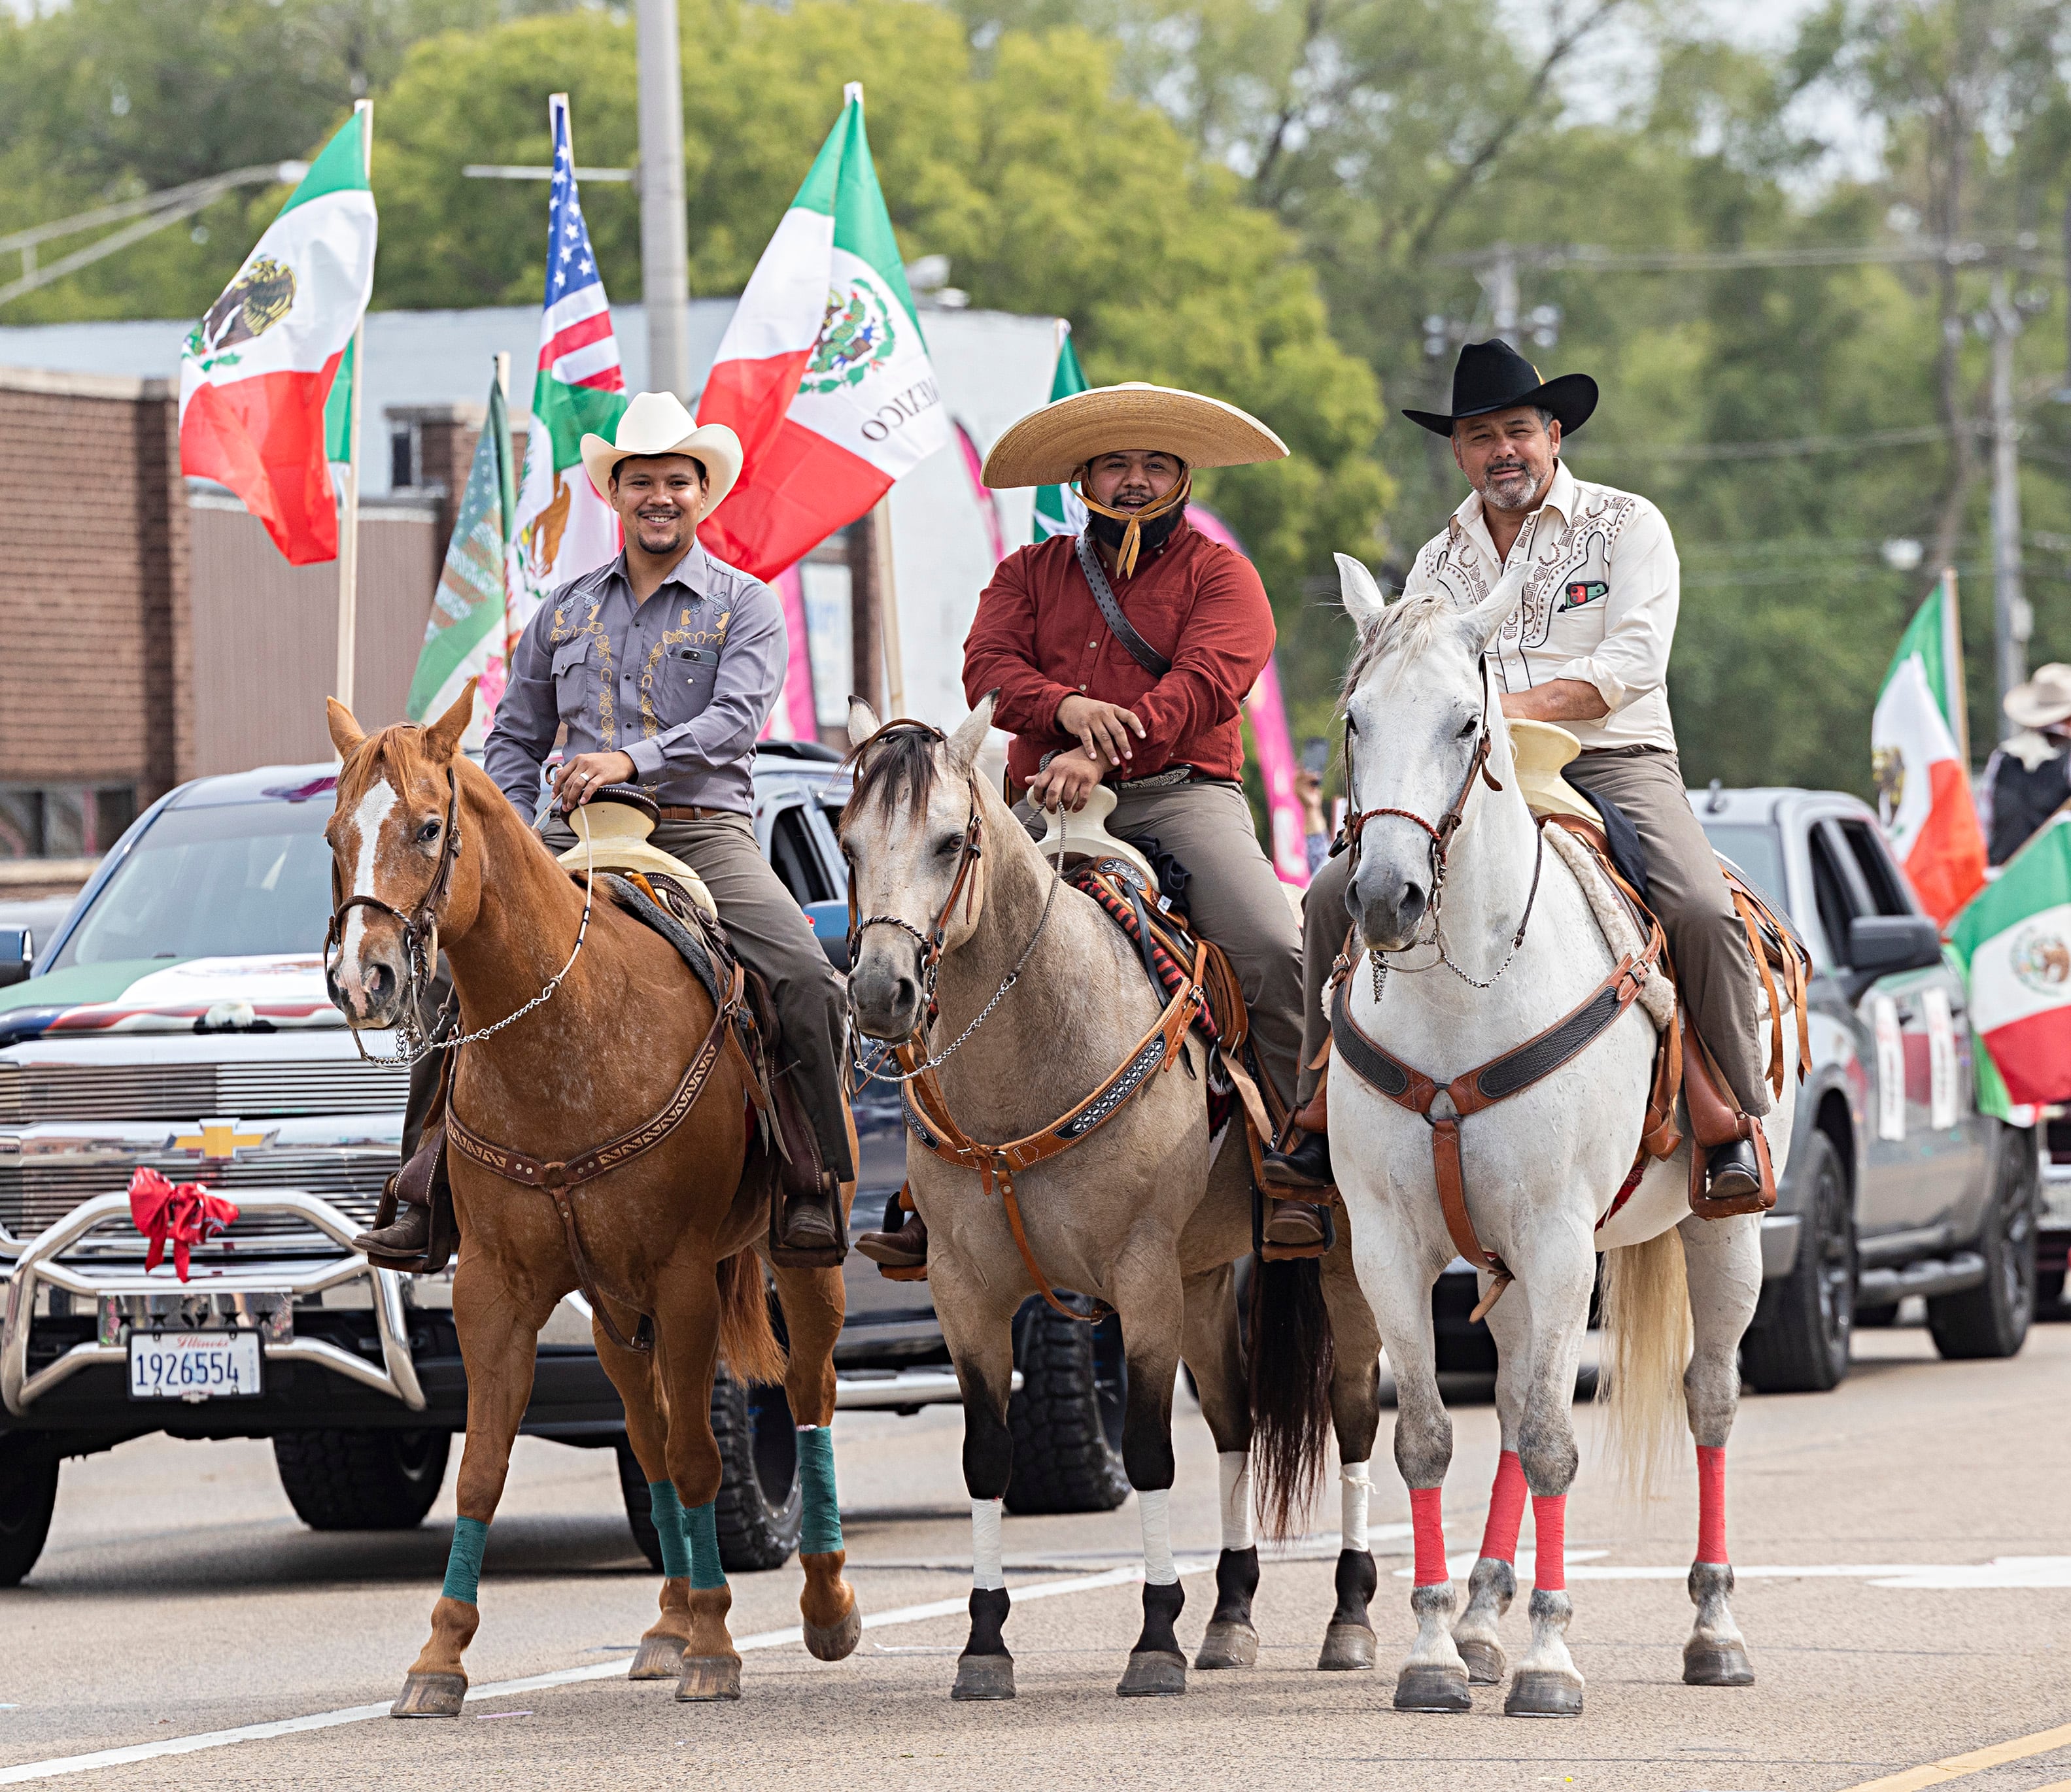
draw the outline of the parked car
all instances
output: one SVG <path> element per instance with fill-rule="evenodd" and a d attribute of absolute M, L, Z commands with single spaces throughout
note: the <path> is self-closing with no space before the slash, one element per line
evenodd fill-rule
<path fill-rule="evenodd" d="M 396 1528 L 418 1523 L 437 1494 L 467 1397 L 445 1277 L 408 1277 L 371 1268 L 349 1241 L 370 1220 L 399 1150 L 407 1074 L 363 1059 L 324 992 L 317 949 L 330 904 L 332 767 L 308 765 L 196 780 L 158 802 L 121 839 L 48 941 L 0 934 L 0 1272 L 6 1277 L 0 1363 L 0 1585 L 16 1583 L 35 1562 L 52 1515 L 60 1461 L 156 1431 L 185 1437 L 266 1437 L 296 1511 L 315 1528 Z M 1127 1493 L 1120 1464 L 1121 1355 L 1112 1320 L 1091 1336 L 1032 1299 L 1018 1327 L 1016 1509 L 1053 1511 L 1113 1507 Z M 777 1565 L 796 1547 L 801 1514 L 794 1428 L 781 1388 L 742 1386 L 720 1376 L 712 1414 L 727 1467 L 718 1515 L 723 1558 L 736 1571 Z M 831 752 L 811 744 L 770 745 L 755 761 L 757 839 L 839 966 L 846 953 L 846 884 L 831 821 L 847 790 Z M 851 1255 L 847 1322 L 836 1348 L 839 1407 L 907 1412 L 959 1397 L 925 1283 L 890 1283 Z M 564 1299 L 542 1335 L 526 1432 L 576 1446 L 616 1448 L 632 1530 L 658 1567 L 645 1479 L 625 1445 L 622 1408 L 597 1361 L 581 1296 Z M 166 1264 L 148 1273 L 125 1191 L 141 1165 L 232 1199 L 241 1216 L 219 1238 L 195 1250 L 187 1283 Z M 904 1141 L 896 1089 L 873 1085 L 855 1105 L 863 1153 L 855 1223 L 876 1225 L 904 1179 Z M 181 1380 L 179 1339 L 199 1335 L 212 1380 Z"/>
<path fill-rule="evenodd" d="M 1845 1376 L 1853 1327 L 1889 1322 L 1904 1297 L 1924 1296 L 1930 1335 L 1945 1358 L 2003 1357 L 2020 1349 L 2036 1309 L 2037 1232 L 2042 1186 L 2038 1129 L 2011 1126 L 1977 1111 L 1966 988 L 1864 804 L 1846 794 L 1786 789 L 1726 790 L 1716 786 L 1691 798 L 1710 839 L 1795 925 L 1811 951 L 1810 1058 L 1776 1209 L 1762 1220 L 1764 1291 L 1741 1351 L 1746 1378 L 1761 1391 L 1825 1390 Z"/>

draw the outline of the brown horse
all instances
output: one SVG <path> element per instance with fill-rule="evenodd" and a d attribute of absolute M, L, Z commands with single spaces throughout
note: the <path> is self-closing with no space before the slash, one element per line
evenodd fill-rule
<path fill-rule="evenodd" d="M 845 1312 L 839 1269 L 774 1269 L 790 1344 L 788 1365 L 771 1327 L 757 1247 L 765 1237 L 776 1163 L 759 1142 L 746 1058 L 719 1049 L 687 1115 L 656 1144 L 591 1179 L 524 1186 L 457 1149 L 448 1153 L 460 1243 L 452 1302 L 470 1394 L 453 1552 L 429 1642 L 409 1670 L 395 1716 L 457 1716 L 467 1683 L 461 1657 L 479 1622 L 476 1595 L 482 1549 L 533 1381 L 537 1335 L 559 1301 L 584 1281 L 602 1296 L 593 1323 L 600 1359 L 624 1401 L 630 1445 L 650 1483 L 667 1577 L 630 1677 L 676 1678 L 680 1698 L 738 1697 L 740 1662 L 725 1624 L 731 1598 L 718 1558 L 713 1507 L 723 1470 L 708 1414 L 719 1352 L 740 1378 L 783 1382 L 798 1425 L 806 1501 L 802 1606 L 807 1646 L 824 1659 L 847 1655 L 861 1632 L 853 1591 L 844 1580 L 830 1437 L 835 1386 L 831 1351 Z M 459 1051 L 449 1110 L 476 1138 L 560 1170 L 658 1114 L 713 1037 L 717 1008 L 666 940 L 615 908 L 600 886 L 584 933 L 585 896 L 488 777 L 457 751 L 474 705 L 474 686 L 430 727 L 396 725 L 367 737 L 342 704 L 329 703 L 330 733 L 343 761 L 329 835 L 342 905 L 328 970 L 333 998 L 356 1030 L 394 1027 L 416 1000 L 431 956 L 447 952 L 464 1035 L 515 1017 L 565 968 L 546 1001 Z"/>

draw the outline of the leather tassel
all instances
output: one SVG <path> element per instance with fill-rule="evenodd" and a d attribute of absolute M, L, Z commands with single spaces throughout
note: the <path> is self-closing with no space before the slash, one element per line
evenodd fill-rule
<path fill-rule="evenodd" d="M 1124 579 L 1132 576 L 1140 551 L 1142 523 L 1159 519 L 1185 506 L 1191 500 L 1191 469 L 1185 473 L 1178 485 L 1165 498 L 1135 511 L 1109 509 L 1091 498 L 1085 489 L 1085 468 L 1073 484 L 1076 493 L 1089 512 L 1125 525 L 1123 539 L 1117 556 L 1118 573 Z"/>

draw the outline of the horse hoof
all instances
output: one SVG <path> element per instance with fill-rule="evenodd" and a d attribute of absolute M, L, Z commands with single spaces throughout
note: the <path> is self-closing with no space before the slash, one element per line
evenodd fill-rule
<path fill-rule="evenodd" d="M 1393 1700 L 1394 1708 L 1406 1711 L 1454 1713 L 1472 1709 L 1466 1670 L 1427 1664 L 1410 1664 L 1401 1669 Z"/>
<path fill-rule="evenodd" d="M 667 1635 L 643 1636 L 631 1661 L 627 1676 L 629 1680 L 674 1680 L 681 1679 L 685 1644 L 682 1638 Z"/>
<path fill-rule="evenodd" d="M 1257 1663 L 1260 1646 L 1258 1634 L 1251 1624 L 1232 1620 L 1214 1620 L 1208 1624 L 1193 1666 L 1199 1670 L 1249 1668 Z"/>
<path fill-rule="evenodd" d="M 1118 1697 L 1171 1697 L 1183 1696 L 1186 1688 L 1186 1662 L 1183 1655 L 1158 1650 L 1146 1650 L 1131 1653 L 1124 1674 L 1116 1688 Z"/>
<path fill-rule="evenodd" d="M 1464 1639 L 1455 1638 L 1455 1643 L 1466 1665 L 1470 1684 L 1491 1685 L 1501 1683 L 1507 1672 L 1507 1656 L 1499 1642 L 1489 1639 Z"/>
<path fill-rule="evenodd" d="M 1684 1648 L 1683 1680 L 1686 1684 L 1719 1687 L 1737 1687 L 1754 1684 L 1755 1674 L 1744 1646 L 1739 1643 L 1692 1643 Z"/>
<path fill-rule="evenodd" d="M 959 1659 L 958 1673 L 949 1696 L 954 1702 L 1012 1700 L 1015 1696 L 1013 1658 L 1007 1655 L 966 1655 Z"/>
<path fill-rule="evenodd" d="M 1578 1677 L 1550 1671 L 1520 1671 L 1515 1676 L 1504 1705 L 1505 1716 L 1556 1718 L 1579 1717 L 1583 1709 L 1583 1687 Z"/>
<path fill-rule="evenodd" d="M 695 1657 L 686 1655 L 682 1661 L 682 1674 L 675 1696 L 679 1701 L 692 1702 L 736 1700 L 740 1697 L 740 1662 L 736 1655 Z"/>
<path fill-rule="evenodd" d="M 1329 1625 L 1317 1665 L 1318 1671 L 1369 1671 L 1376 1666 L 1376 1638 L 1368 1626 L 1335 1621 Z"/>
<path fill-rule="evenodd" d="M 460 1716 L 468 1683 L 465 1675 L 456 1673 L 411 1673 L 408 1674 L 401 1692 L 392 1705 L 389 1714 L 394 1718 L 453 1718 Z"/>
<path fill-rule="evenodd" d="M 806 1622 L 802 1625 L 803 1640 L 810 1653 L 817 1659 L 828 1662 L 843 1660 L 857 1648 L 863 1628 L 859 1607 L 852 1599 L 849 1611 L 835 1625 L 823 1628 Z"/>

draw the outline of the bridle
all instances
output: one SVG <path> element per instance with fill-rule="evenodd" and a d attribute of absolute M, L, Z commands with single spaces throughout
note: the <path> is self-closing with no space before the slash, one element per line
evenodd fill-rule
<path fill-rule="evenodd" d="M 1356 859 L 1367 822 L 1386 816 L 1409 820 L 1429 837 L 1430 897 L 1428 909 L 1439 962 L 1477 989 L 1490 987 L 1504 974 L 1521 945 L 1536 900 L 1544 854 L 1544 835 L 1535 828 L 1536 851 L 1533 875 L 1523 914 L 1503 964 L 1486 980 L 1474 978 L 1451 959 L 1442 935 L 1441 912 L 1450 844 L 1463 820 L 1466 806 L 1478 777 L 1493 792 L 1505 788 L 1488 768 L 1492 745 L 1487 659 L 1477 655 L 1481 689 L 1480 728 L 1473 754 L 1451 804 L 1435 824 L 1413 810 L 1386 806 L 1355 812 L 1346 823 L 1349 847 Z M 1368 948 L 1376 1003 L 1388 970 L 1423 971 L 1436 966 L 1391 966 L 1379 948 Z M 1353 789 L 1352 744 L 1356 732 L 1350 713 L 1347 714 L 1344 745 L 1347 788 Z"/>
<path fill-rule="evenodd" d="M 551 999 L 583 950 L 593 908 L 594 858 L 587 868 L 584 906 L 576 941 L 566 963 L 530 1001 L 502 1019 L 467 1035 L 441 1034 L 457 1011 L 457 994 L 449 999 L 427 1031 L 419 1020 L 421 997 L 434 980 L 438 955 L 438 916 L 445 904 L 462 843 L 457 770 L 448 764 L 449 802 L 439 862 L 426 890 L 407 913 L 371 893 L 336 896 L 340 883 L 335 856 L 333 863 L 334 906 L 324 937 L 323 962 L 326 980 L 334 979 L 346 918 L 354 908 L 364 908 L 395 921 L 403 933 L 407 976 L 395 1027 L 400 1049 L 392 1056 L 367 1052 L 358 1027 L 350 1028 L 360 1059 L 390 1068 L 412 1068 L 431 1055 L 482 1040 L 504 1029 Z"/>

